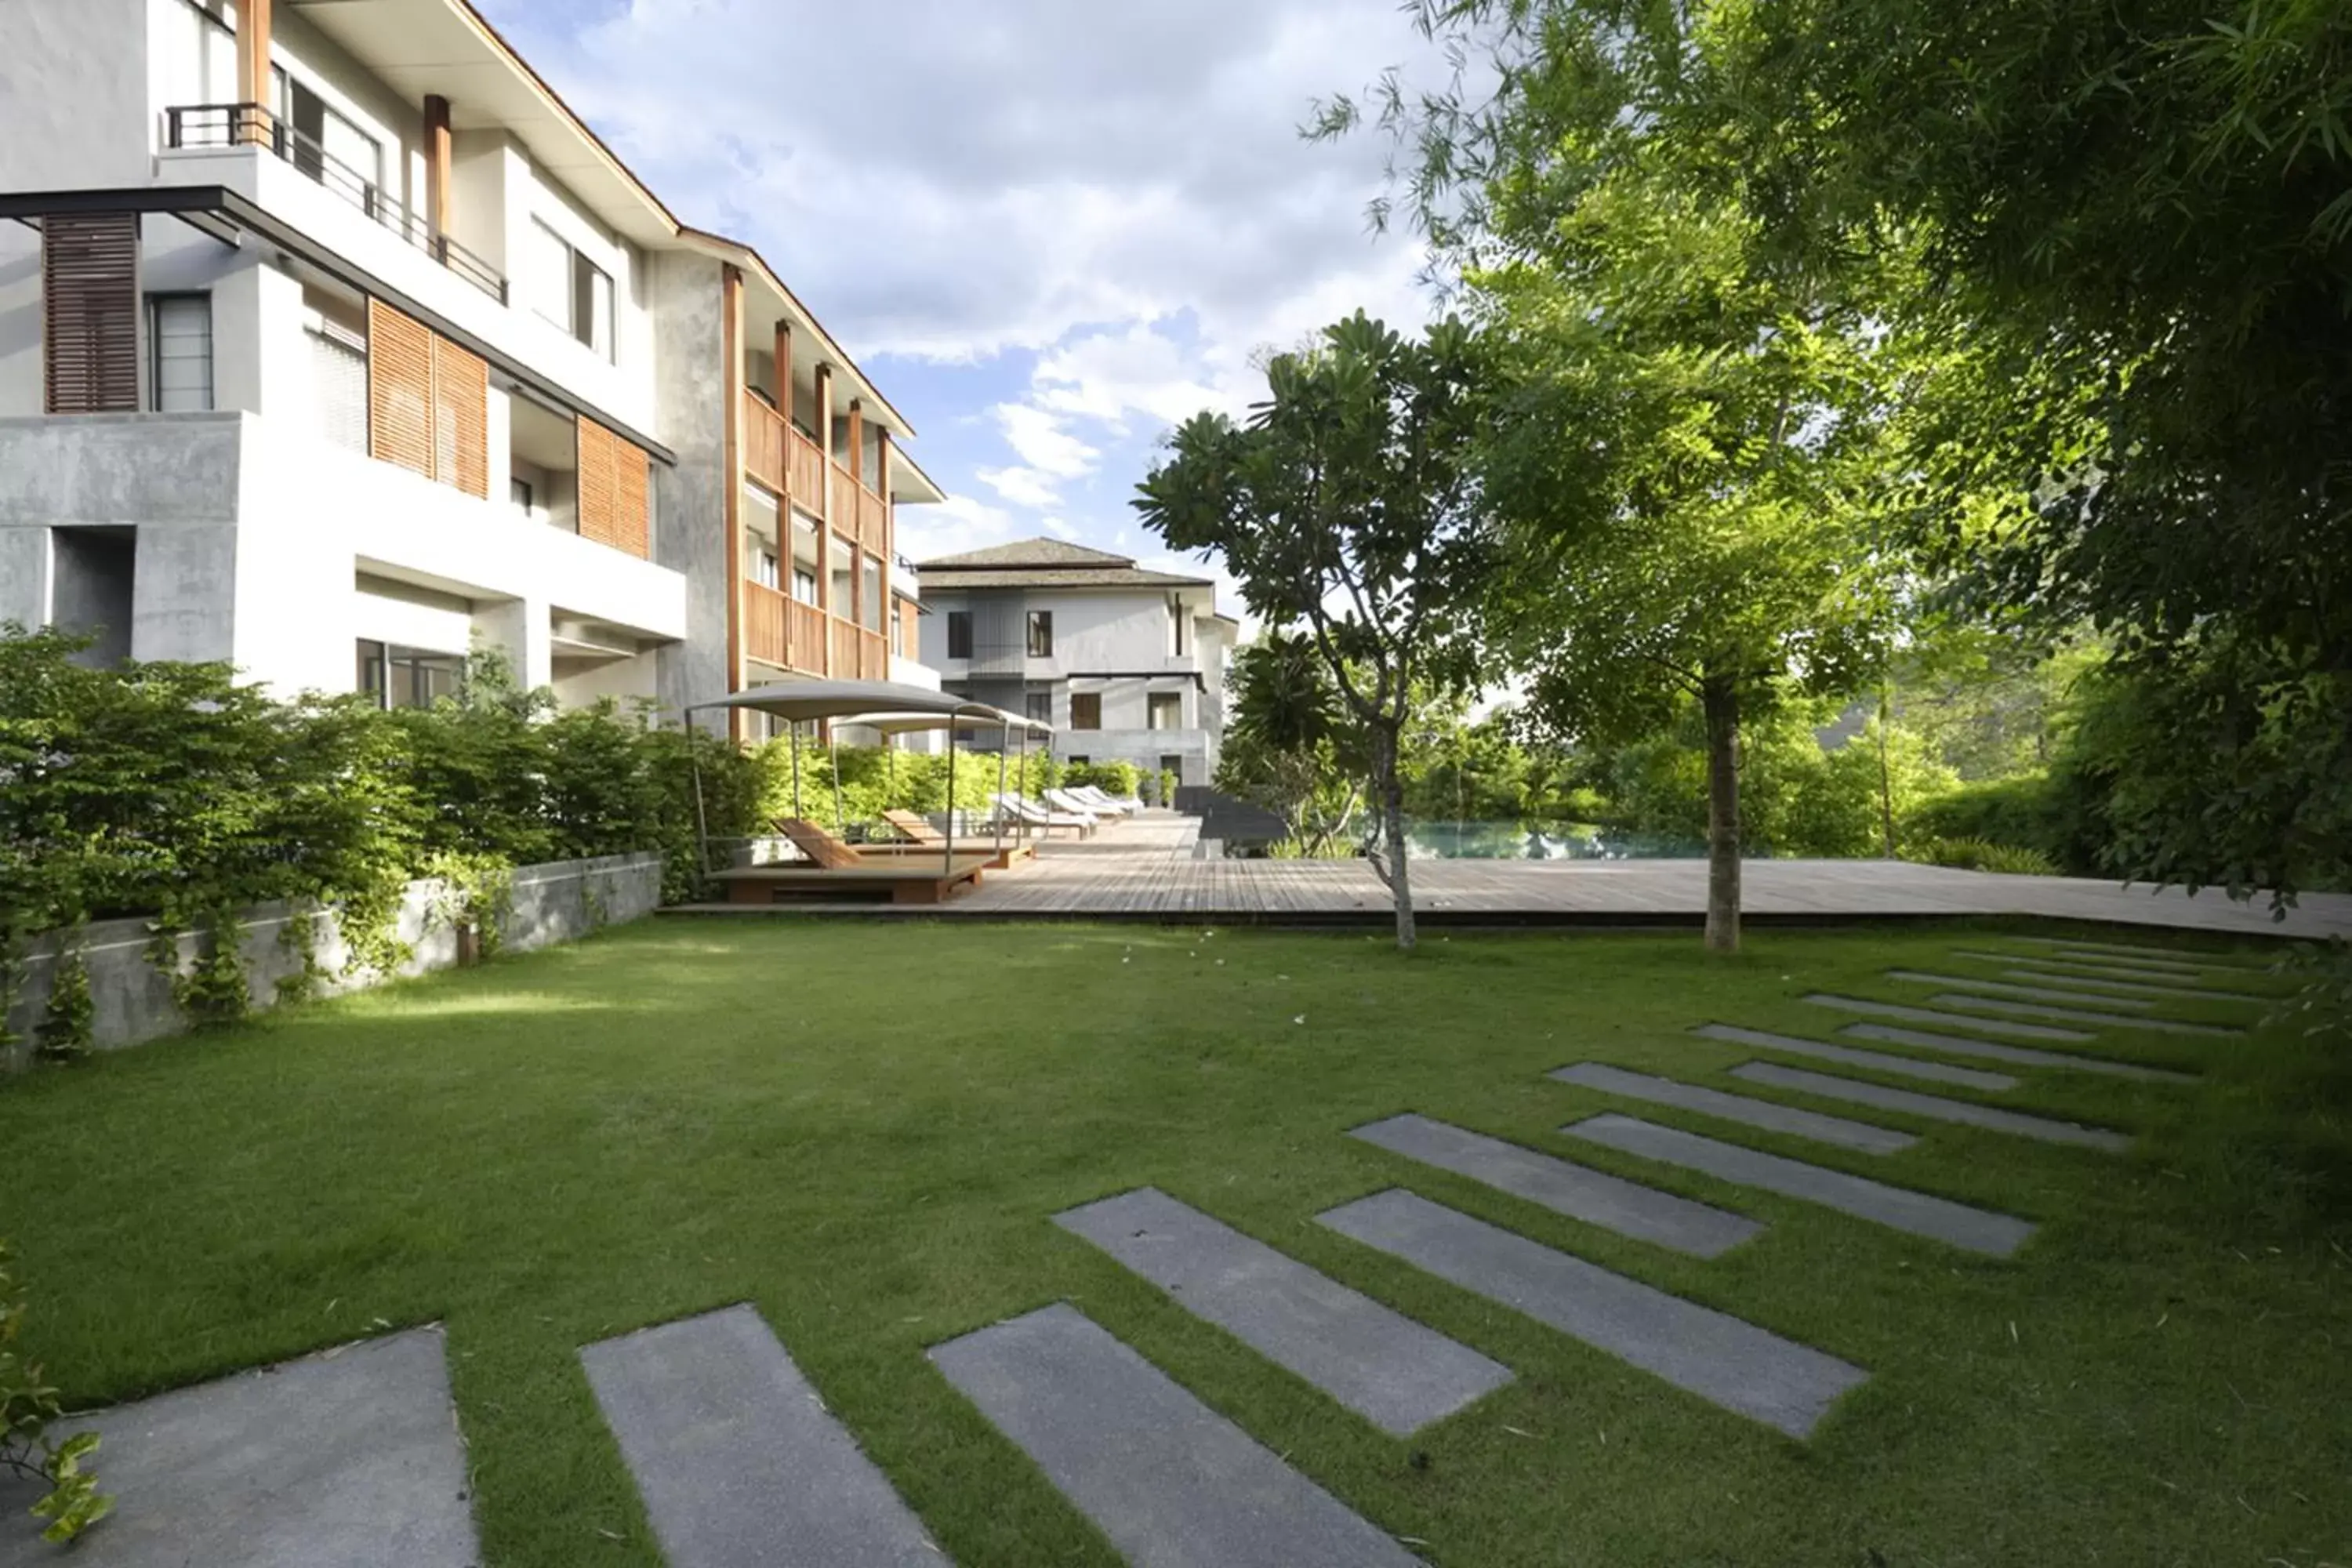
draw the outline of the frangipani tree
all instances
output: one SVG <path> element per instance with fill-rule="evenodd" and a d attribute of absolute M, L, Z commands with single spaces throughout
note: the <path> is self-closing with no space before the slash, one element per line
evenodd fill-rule
<path fill-rule="evenodd" d="M 1135 504 L 1146 525 L 1177 550 L 1217 552 L 1237 579 L 1249 609 L 1272 627 L 1297 630 L 1310 641 L 1350 715 L 1366 731 L 1382 842 L 1372 861 L 1393 894 L 1399 947 L 1415 945 L 1398 765 L 1399 741 L 1417 688 L 1456 689 L 1475 679 L 1476 616 L 1496 555 L 1474 458 L 1491 405 L 1482 344 L 1468 325 L 1450 317 L 1416 342 L 1360 313 L 1324 330 L 1314 348 L 1275 357 L 1266 369 L 1270 396 L 1241 425 L 1220 414 L 1200 414 L 1171 434 L 1168 455 L 1140 485 Z"/>

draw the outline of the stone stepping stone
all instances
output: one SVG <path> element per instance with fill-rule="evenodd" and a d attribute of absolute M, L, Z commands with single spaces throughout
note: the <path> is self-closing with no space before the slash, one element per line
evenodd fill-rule
<path fill-rule="evenodd" d="M 1916 1030 L 1895 1026 L 1854 1023 L 1840 1028 L 1841 1035 L 2026 1066 L 2080 1071 L 2147 1081 L 2198 1082 L 2194 1074 L 2069 1053 L 2060 1053 L 1998 1044 Z"/>
<path fill-rule="evenodd" d="M 2242 1036 L 2246 1031 L 2238 1027 L 2098 1012 L 1992 997 L 1945 993 L 1928 998 L 1933 1004 L 1943 1007 L 1974 1010 L 2114 1027 L 2124 1027 L 2172 1034 L 2227 1037 Z"/>
<path fill-rule="evenodd" d="M 187 1568 L 193 1564 L 236 1564 L 242 1568 L 471 1568 L 481 1557 L 469 1506 L 467 1459 L 451 1398 L 443 1331 L 437 1327 L 409 1331 L 59 1423 L 58 1436 L 95 1430 L 103 1445 L 92 1461 L 102 1489 L 117 1499 L 115 1512 L 71 1548 L 48 1547 L 26 1511 L 45 1489 L 0 1479 L 0 1564 L 12 1568 Z"/>
<path fill-rule="evenodd" d="M 2014 1217 L 1624 1116 L 1599 1116 L 1561 1129 L 1563 1134 L 1790 1197 L 1812 1202 L 1858 1218 L 1972 1251 L 2000 1257 L 2011 1255 L 2033 1232 L 2033 1225 Z"/>
<path fill-rule="evenodd" d="M 1886 971 L 1887 977 L 1903 983 L 1963 987 L 1975 992 L 2025 1000 L 2071 1004 L 2102 1004 L 2142 1013 L 2154 1011 L 2154 1002 L 2105 997 L 2078 991 L 2045 986 L 2018 985 L 1993 981 L 1907 970 Z"/>
<path fill-rule="evenodd" d="M 1423 1163 L 1455 1173 L 1567 1216 L 1700 1258 L 1716 1258 L 1764 1229 L 1760 1222 L 1425 1117 L 1409 1113 L 1353 1130 L 1350 1135 Z"/>
<path fill-rule="evenodd" d="M 1953 1066 L 1732 1026 L 1711 1024 L 1696 1027 L 1691 1033 L 1715 1040 L 1752 1046 L 1891 1074 L 1995 1092 L 2017 1089 L 2020 1080 L 2008 1075 Z"/>
<path fill-rule="evenodd" d="M 940 1568 L 946 1560 L 877 1466 L 862 1453 L 753 1307 L 739 1305 L 590 1344 L 578 1352 L 595 1398 L 632 1473 L 669 1568 L 825 1568 L 852 1563 L 884 1568 Z"/>
<path fill-rule="evenodd" d="M 1054 1222 L 1168 1292 L 1186 1310 L 1227 1331 L 1389 1433 L 1402 1437 L 1454 1413 L 1512 1379 L 1510 1370 L 1155 1189 L 1145 1188 L 1064 1212 Z"/>
<path fill-rule="evenodd" d="M 1062 1302 L 933 1347 L 928 1357 L 999 1431 L 1024 1451 L 1133 1568 L 1412 1568 L 1418 1560 L 1068 1304 Z"/>
<path fill-rule="evenodd" d="M 2119 1152 L 2128 1149 L 2133 1140 L 2122 1133 L 2040 1116 L 1763 1063 L 1750 1063 L 1732 1069 L 1732 1076 L 1753 1082 L 1948 1122 L 1970 1125 L 2045 1142 Z"/>
<path fill-rule="evenodd" d="M 2062 950 L 2067 952 L 2096 956 L 2097 961 L 2189 970 L 2262 970 L 2266 966 L 2260 961 L 2192 952 L 2169 948 L 2025 936 L 2009 939 L 2026 944 Z"/>
<path fill-rule="evenodd" d="M 2152 976 L 2141 971 L 1980 951 L 1955 950 L 1951 957 L 2017 966 L 2002 970 L 2002 977 L 2031 983 L 2062 984 L 2074 988 L 2167 999 L 2212 999 L 2264 1004 L 2278 999 L 2273 995 L 2209 985 L 2198 981 Z"/>
<path fill-rule="evenodd" d="M 1595 1063 L 1580 1063 L 1556 1069 L 1548 1076 L 1556 1081 L 1685 1110 L 1753 1127 L 1873 1153 L 1895 1153 L 1916 1143 L 1916 1137 L 1906 1132 Z"/>
<path fill-rule="evenodd" d="M 1722 1406 L 1800 1438 L 1808 1436 L 1839 1394 L 1866 1380 L 1867 1373 L 1832 1356 L 1523 1237 L 1402 1189 L 1392 1189 L 1325 1212 L 1318 1223 L 1523 1314 Z"/>
<path fill-rule="evenodd" d="M 1844 1011 L 1918 1023 L 1972 1028 L 1983 1033 L 2011 1037 L 2062 1042 L 2088 1042 L 2096 1037 L 2090 1033 L 2041 1025 L 1970 1016 L 1966 1015 L 1829 994 L 1810 994 L 1799 999 L 1805 1003 Z"/>

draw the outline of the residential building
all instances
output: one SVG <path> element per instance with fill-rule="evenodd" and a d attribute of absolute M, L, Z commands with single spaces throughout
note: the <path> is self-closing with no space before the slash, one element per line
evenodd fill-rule
<path fill-rule="evenodd" d="M 1130 558 L 1045 537 L 922 562 L 921 658 L 939 671 L 945 689 L 1054 725 L 1056 752 L 1069 761 L 1120 761 L 1176 773 L 1184 784 L 1208 784 L 1215 772 L 1223 722 L 1223 670 L 1239 624 L 1217 611 L 1213 580 L 1142 569 Z"/>
<path fill-rule="evenodd" d="M 895 506 L 943 499 L 905 448 L 912 428 L 752 248 L 682 224 L 463 0 L 18 0 L 0 61 L 0 618 L 97 631 L 96 658 L 226 659 L 277 689 L 365 690 L 399 704 L 447 691 L 469 647 L 502 648 L 521 678 L 576 704 L 605 695 L 655 699 L 670 710 L 768 680 L 822 675 L 918 679 L 913 574 L 894 568 Z"/>

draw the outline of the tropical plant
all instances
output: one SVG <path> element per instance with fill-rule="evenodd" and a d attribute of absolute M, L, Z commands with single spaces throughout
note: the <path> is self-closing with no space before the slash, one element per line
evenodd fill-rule
<path fill-rule="evenodd" d="M 1401 736 L 1420 691 L 1460 689 L 1475 671 L 1475 616 L 1495 553 L 1474 464 L 1490 384 L 1477 337 L 1451 317 L 1414 342 L 1360 313 L 1326 329 L 1310 350 L 1274 356 L 1266 367 L 1269 395 L 1243 426 L 1220 414 L 1199 414 L 1171 435 L 1169 454 L 1140 485 L 1135 504 L 1148 527 L 1180 551 L 1215 550 L 1240 582 L 1245 603 L 1269 626 L 1302 629 L 1367 742 L 1384 847 L 1371 861 L 1391 890 L 1399 947 L 1415 945 L 1400 767 Z"/>
<path fill-rule="evenodd" d="M 47 1430 L 61 1415 L 58 1390 L 47 1383 L 41 1367 L 24 1359 L 15 1346 L 28 1315 L 27 1294 L 13 1279 L 9 1247 L 0 1240 L 0 1471 L 46 1489 L 29 1510 L 34 1517 L 47 1520 L 43 1540 L 59 1544 L 74 1540 L 112 1512 L 115 1500 L 97 1490 L 96 1479 L 85 1463 L 100 1446 L 97 1434 L 84 1432 L 59 1441 Z"/>

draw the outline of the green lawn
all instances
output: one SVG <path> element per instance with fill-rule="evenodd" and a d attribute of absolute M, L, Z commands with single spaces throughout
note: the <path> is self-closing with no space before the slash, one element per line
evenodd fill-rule
<path fill-rule="evenodd" d="M 2292 1037 L 2213 1041 L 2117 1034 L 2112 1050 L 2208 1074 L 2191 1088 L 2039 1072 L 2003 1101 L 2145 1133 L 2126 1158 L 1924 1122 L 1916 1148 L 1883 1160 L 1752 1132 L 1547 1082 L 1546 1068 L 1591 1058 L 1767 1093 L 1714 1075 L 1755 1053 L 1685 1035 L 1708 1019 L 1820 1036 L 1838 1019 L 1793 999 L 1816 987 L 1919 1002 L 1884 968 L 1950 969 L 1997 930 L 1757 935 L 1738 960 L 1708 960 L 1693 935 L 1454 936 L 1402 960 L 1380 937 L 1128 930 L 656 921 L 590 942 L 0 1084 L 1 1221 L 36 1299 L 31 1348 L 79 1401 L 131 1397 L 395 1327 L 446 1320 L 488 1561 L 504 1565 L 656 1564 L 659 1556 L 573 1352 L 614 1332 L 749 1299 L 963 1568 L 1114 1563 L 1092 1529 L 929 1367 L 926 1345 L 1066 1298 L 1275 1450 L 1444 1568 L 1558 1564 L 2352 1564 L 2352 1142 L 2343 1071 Z M 1055 1210 L 1151 1183 L 1503 1361 L 1518 1381 L 1408 1443 L 1391 1440 L 1052 1226 Z M 1318 1210 L 1396 1183 L 1858 1363 L 1873 1373 L 1802 1446 L 1315 1226 Z M 1715 1262 L 1684 1258 L 1420 1168 L 1341 1136 L 1348 1127 L 1412 1109 L 1766 1218 L 1765 1235 Z M 2015 1259 L 1994 1261 L 1558 1138 L 1560 1124 L 1611 1107 L 2019 1214 L 2044 1228 Z"/>

